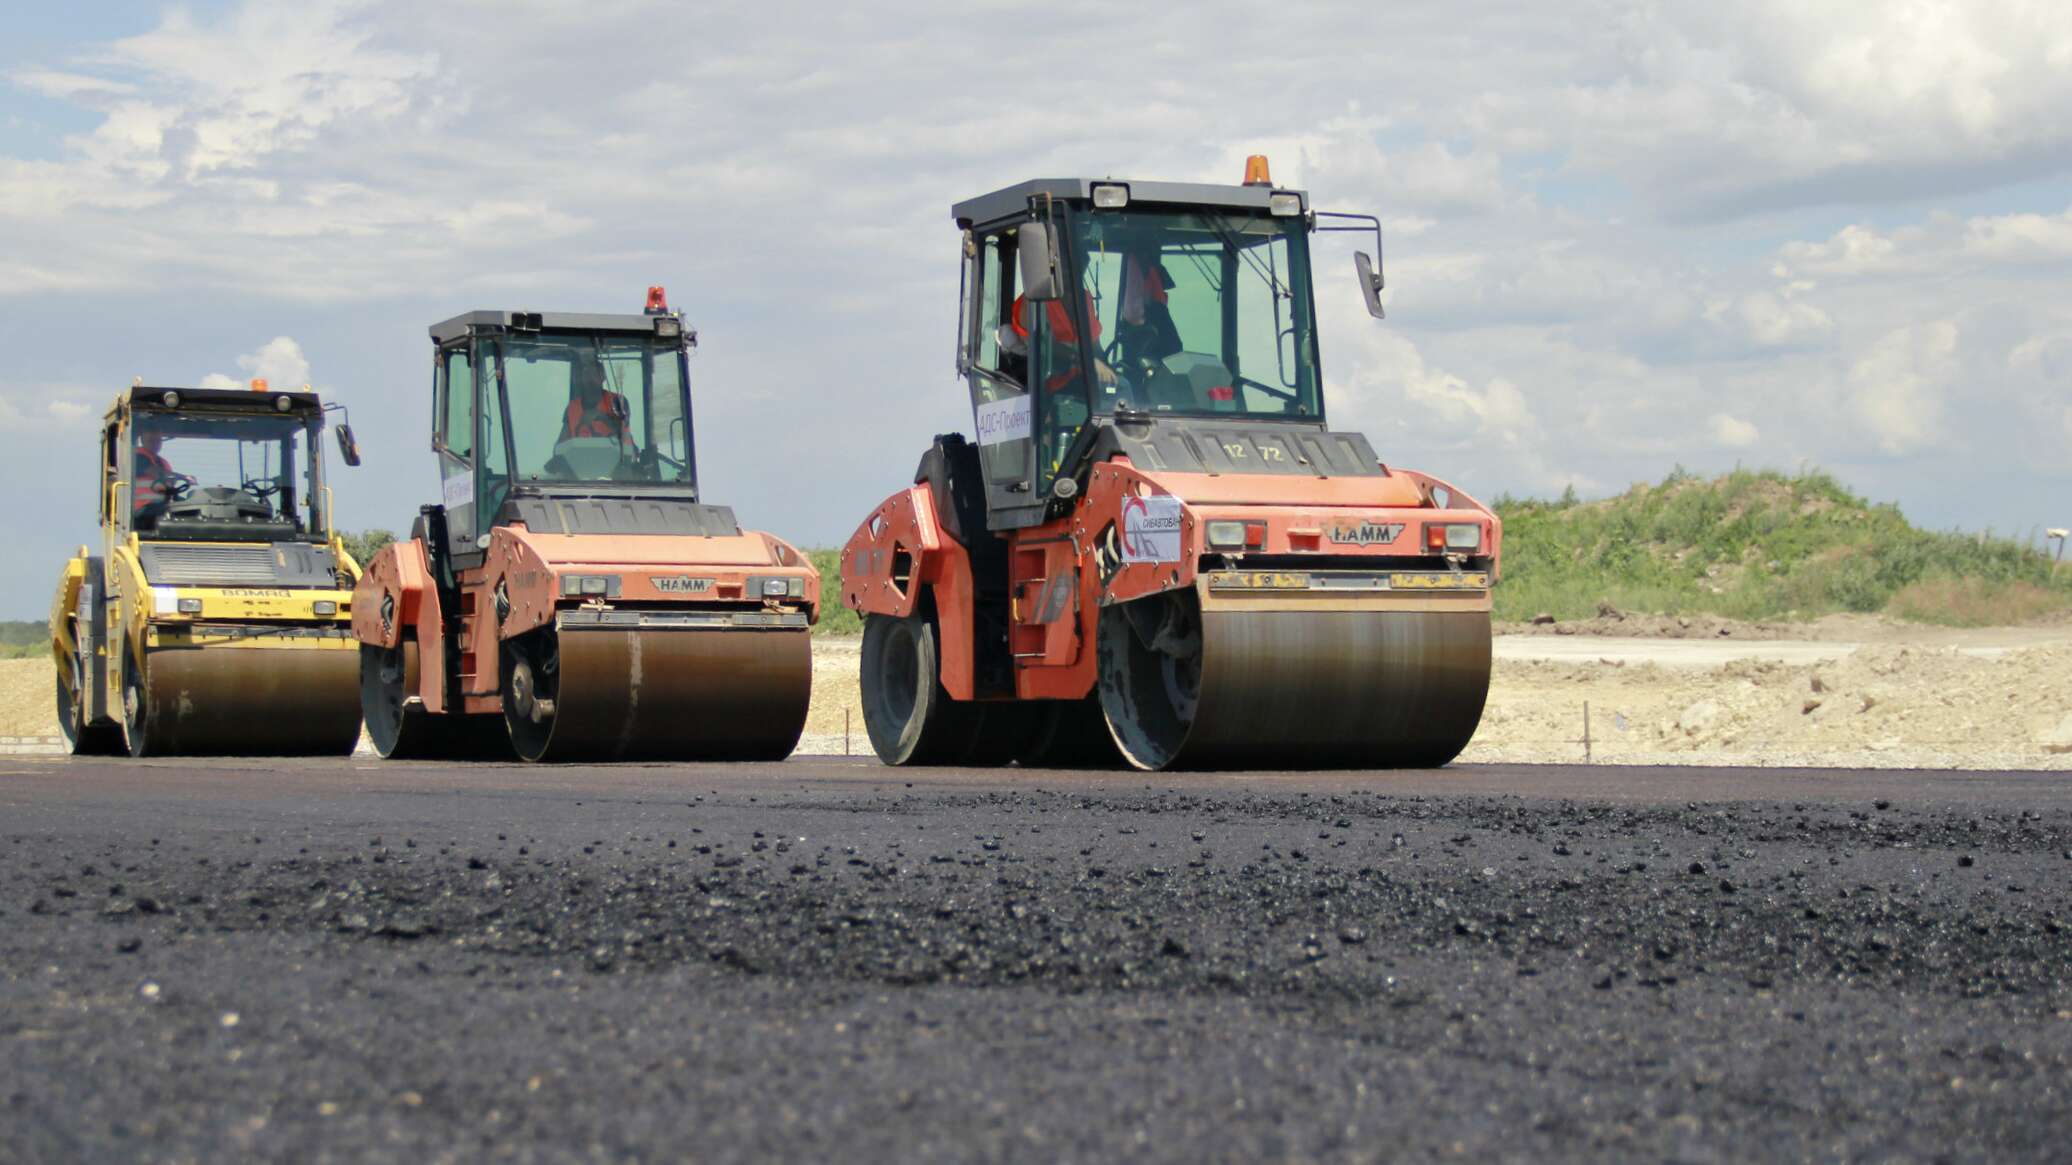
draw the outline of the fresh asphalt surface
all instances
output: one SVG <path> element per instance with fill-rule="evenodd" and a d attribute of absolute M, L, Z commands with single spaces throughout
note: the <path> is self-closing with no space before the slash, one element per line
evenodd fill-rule
<path fill-rule="evenodd" d="M 888 769 L 838 758 L 769 765 L 541 767 L 321 762 L 80 762 L 0 758 L 0 1160 L 871 1160 L 2064 1160 L 2072 1143 L 2072 784 L 2062 775 L 1488 766 L 1433 773 L 1200 775 Z"/>

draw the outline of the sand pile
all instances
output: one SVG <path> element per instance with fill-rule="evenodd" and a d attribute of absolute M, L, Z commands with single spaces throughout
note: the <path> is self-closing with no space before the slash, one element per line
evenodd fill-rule
<path fill-rule="evenodd" d="M 1873 643 L 1836 662 L 1804 666 L 1749 659 L 1710 668 L 1507 661 L 1499 664 L 1484 722 L 1464 760 L 1582 760 L 1583 703 L 1590 703 L 1591 754 L 1596 760 L 1635 763 L 1741 763 L 1894 767 L 2072 768 L 2072 647 L 2048 647 L 1987 658 L 1945 650 Z"/>
<path fill-rule="evenodd" d="M 1752 659 L 1704 668 L 1641 664 L 1499 660 L 1483 725 L 1462 759 L 1481 762 L 1583 761 L 1584 703 L 1590 704 L 1592 760 L 1625 763 L 2072 769 L 2072 646 L 2047 646 L 1989 657 L 1903 643 L 1872 643 L 1835 662 L 1800 666 Z M 813 699 L 802 752 L 841 754 L 846 709 L 853 753 L 869 754 L 856 687 L 860 639 L 816 640 Z M 0 736 L 55 736 L 51 664 L 41 659 L 0 661 Z"/>
<path fill-rule="evenodd" d="M 54 709 L 54 667 L 48 658 L 38 658 L 0 660 L 0 737 L 57 736 L 58 730 Z"/>

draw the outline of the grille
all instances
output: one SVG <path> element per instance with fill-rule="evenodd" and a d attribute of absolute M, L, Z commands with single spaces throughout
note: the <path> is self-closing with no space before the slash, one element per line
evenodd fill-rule
<path fill-rule="evenodd" d="M 145 549 L 147 579 L 157 584 L 274 583 L 278 578 L 275 547 L 269 545 L 241 546 L 202 546 L 156 545 Z"/>

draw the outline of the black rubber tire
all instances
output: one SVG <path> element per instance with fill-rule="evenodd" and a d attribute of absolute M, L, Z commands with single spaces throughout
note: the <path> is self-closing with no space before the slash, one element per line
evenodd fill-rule
<path fill-rule="evenodd" d="M 947 765 L 970 763 L 986 726 L 985 706 L 952 699 L 940 684 L 938 639 L 933 617 L 923 611 L 907 617 L 866 615 L 860 663 L 860 691 L 866 729 L 876 754 L 888 765 L 930 764 Z M 1006 763 L 1011 752 L 990 763 Z"/>
<path fill-rule="evenodd" d="M 86 683 L 82 658 L 75 652 L 67 655 L 69 667 L 60 668 L 56 680 L 56 707 L 58 723 L 70 754 L 78 756 L 102 756 L 121 755 L 125 750 L 121 727 L 111 724 L 85 724 L 84 719 L 85 701 L 80 697 Z"/>
<path fill-rule="evenodd" d="M 520 707 L 521 700 L 517 690 L 521 667 L 530 687 L 539 698 L 550 701 L 558 699 L 558 641 L 554 627 L 544 627 L 503 642 L 500 652 L 500 689 L 502 700 L 502 717 L 511 747 L 518 757 L 529 762 L 539 762 L 546 754 L 554 732 L 554 718 L 550 715 L 536 721 Z"/>
<path fill-rule="evenodd" d="M 388 760 L 513 760 L 502 717 L 490 715 L 432 715 L 421 704 L 405 702 L 417 667 L 415 642 L 406 642 L 391 650 L 361 644 L 361 683 L 362 709 L 367 731 L 377 755 Z"/>
<path fill-rule="evenodd" d="M 153 718 L 147 688 L 134 658 L 126 653 L 123 669 L 123 710 L 121 735 L 129 755 L 135 759 L 158 755 L 161 750 L 154 739 Z"/>

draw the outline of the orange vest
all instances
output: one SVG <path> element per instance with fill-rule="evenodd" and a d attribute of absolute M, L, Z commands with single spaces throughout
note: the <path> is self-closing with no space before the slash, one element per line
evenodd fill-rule
<path fill-rule="evenodd" d="M 168 496 L 163 484 L 174 476 L 169 464 L 163 457 L 139 447 L 135 452 L 135 464 L 131 490 L 134 509 L 139 510 L 164 499 Z"/>
<path fill-rule="evenodd" d="M 623 401 L 618 394 L 607 391 L 601 393 L 596 406 L 586 410 L 580 400 L 571 401 L 567 407 L 564 420 L 564 439 L 577 438 L 626 438 L 625 427 L 622 417 Z"/>

